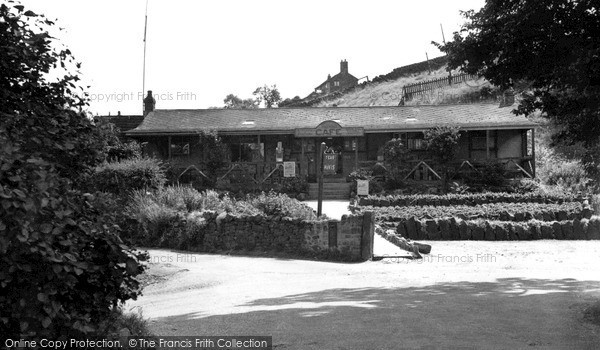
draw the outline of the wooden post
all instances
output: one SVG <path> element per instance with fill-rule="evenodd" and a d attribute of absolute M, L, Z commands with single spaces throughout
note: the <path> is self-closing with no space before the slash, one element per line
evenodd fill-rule
<path fill-rule="evenodd" d="M 486 158 L 488 161 L 490 157 L 489 150 L 489 130 L 486 130 Z"/>
<path fill-rule="evenodd" d="M 306 140 L 305 138 L 301 138 L 301 155 L 300 168 L 301 166 L 300 173 L 301 177 L 307 176 L 308 175 L 307 168 L 307 163 L 305 157 Z"/>
<path fill-rule="evenodd" d="M 317 215 L 319 218 L 322 214 L 323 187 L 323 156 L 326 146 L 325 142 L 322 142 L 319 149 L 316 166 L 317 166 L 318 189 L 318 198 Z"/>
<path fill-rule="evenodd" d="M 359 149 L 358 141 L 358 137 L 354 137 L 355 153 L 355 163 L 354 170 L 358 170 L 358 147 Z"/>
<path fill-rule="evenodd" d="M 532 168 L 532 175 L 534 179 L 536 176 L 536 172 L 535 153 L 535 128 L 532 128 L 531 131 L 532 152 L 532 162 L 531 160 Z"/>
<path fill-rule="evenodd" d="M 170 136 L 168 136 L 168 159 L 171 160 L 172 156 L 171 145 L 172 141 L 172 137 Z"/>
<path fill-rule="evenodd" d="M 361 260 L 365 261 L 369 260 L 373 258 L 374 230 L 374 216 L 372 212 L 365 212 L 363 215 L 362 236 L 361 239 Z"/>

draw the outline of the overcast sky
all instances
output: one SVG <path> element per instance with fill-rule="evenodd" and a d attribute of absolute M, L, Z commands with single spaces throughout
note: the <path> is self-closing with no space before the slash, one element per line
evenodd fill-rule
<path fill-rule="evenodd" d="M 397 67 L 425 60 L 425 51 L 432 58 L 442 55 L 430 42 L 442 40 L 440 22 L 448 40 L 463 22 L 458 10 L 479 9 L 485 4 L 483 0 L 351 1 L 272 1 L 266 0 L 236 1 L 148 0 L 148 15 L 145 90 L 154 90 L 158 108 L 165 109 L 207 108 L 211 106 L 222 106 L 224 97 L 231 93 L 247 99 L 257 86 L 276 84 L 283 98 L 307 95 L 330 74 L 339 73 L 339 60 L 348 59 L 350 73 L 359 78 L 366 76 L 370 78 L 387 73 Z M 85 85 L 90 85 L 91 112 L 95 114 L 141 114 L 144 20 L 146 0 L 121 1 L 41 0 L 21 0 L 27 8 L 46 15 L 64 28 L 60 38 L 82 64 L 82 78 Z"/>

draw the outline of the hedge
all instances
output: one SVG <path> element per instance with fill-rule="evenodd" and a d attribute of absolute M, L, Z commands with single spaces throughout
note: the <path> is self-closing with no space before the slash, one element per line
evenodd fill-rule
<path fill-rule="evenodd" d="M 122 195 L 141 189 L 155 189 L 160 187 L 165 183 L 166 179 L 164 170 L 158 160 L 151 158 L 134 158 L 115 162 L 105 163 L 97 167 L 92 177 L 92 185 L 99 191 Z"/>
<path fill-rule="evenodd" d="M 484 204 L 477 206 L 460 205 L 452 206 L 433 206 L 383 207 L 361 206 L 351 206 L 351 212 L 358 213 L 368 211 L 374 212 L 378 222 L 382 223 L 389 222 L 393 223 L 405 221 L 412 217 L 420 219 L 426 219 L 452 217 L 459 218 L 465 220 L 483 219 L 505 221 L 528 221 L 534 219 L 541 221 L 558 221 L 588 218 L 592 217 L 592 209 L 578 202 L 567 202 L 562 204 L 526 203 L 512 203 L 508 205 L 505 203 L 498 203 Z"/>
<path fill-rule="evenodd" d="M 397 234 L 409 239 L 418 240 L 488 240 L 493 241 L 549 239 L 566 240 L 600 240 L 600 216 L 594 216 L 590 219 L 579 219 L 560 221 L 541 221 L 533 220 L 522 222 L 492 221 L 482 220 L 464 220 L 453 218 L 448 218 L 424 220 L 412 218 L 399 224 L 396 229 Z"/>
<path fill-rule="evenodd" d="M 487 193 L 455 194 L 438 195 L 432 194 L 398 195 L 378 196 L 374 195 L 358 198 L 358 205 L 365 206 L 383 207 L 392 206 L 400 207 L 411 206 L 424 206 L 428 205 L 433 206 L 466 205 L 471 206 L 492 203 L 551 203 L 582 202 L 584 198 L 580 195 L 576 195 L 568 193 L 562 194 L 553 194 L 529 193 L 524 194 L 501 192 L 485 192 Z"/>

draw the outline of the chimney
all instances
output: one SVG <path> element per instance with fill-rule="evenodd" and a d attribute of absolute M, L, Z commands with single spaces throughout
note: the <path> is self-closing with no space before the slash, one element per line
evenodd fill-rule
<path fill-rule="evenodd" d="M 153 111 L 155 107 L 156 102 L 152 95 L 152 91 L 148 90 L 148 95 L 144 98 L 143 102 L 144 106 L 143 114 L 144 118 L 149 113 Z"/>
<path fill-rule="evenodd" d="M 342 60 L 340 63 L 340 73 L 348 73 L 348 64 L 347 60 Z"/>

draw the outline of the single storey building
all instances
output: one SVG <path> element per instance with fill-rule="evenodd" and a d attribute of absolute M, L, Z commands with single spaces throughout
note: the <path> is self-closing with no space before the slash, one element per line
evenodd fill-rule
<path fill-rule="evenodd" d="M 406 176 L 413 180 L 439 180 L 434 161 L 426 157 L 423 131 L 443 125 L 459 126 L 462 132 L 455 154 L 455 170 L 467 170 L 482 162 L 498 162 L 518 176 L 535 177 L 535 171 L 533 138 L 536 125 L 525 117 L 515 115 L 510 107 L 499 108 L 496 104 L 465 104 L 455 105 L 382 107 L 235 109 L 154 110 L 148 112 L 141 125 L 126 134 L 146 143 L 147 152 L 169 162 L 172 166 L 182 172 L 191 168 L 203 170 L 204 155 L 199 144 L 198 131 L 216 131 L 229 148 L 228 165 L 221 177 L 233 182 L 251 179 L 256 184 L 270 181 L 271 175 L 286 162 L 295 162 L 295 175 L 316 182 L 316 163 L 319 146 L 323 141 L 330 152 L 336 154 L 336 165 L 330 178 L 345 179 L 352 171 L 362 167 L 369 167 L 382 160 L 382 146 L 392 138 L 400 138 L 411 152 L 410 165 L 413 171 Z"/>

